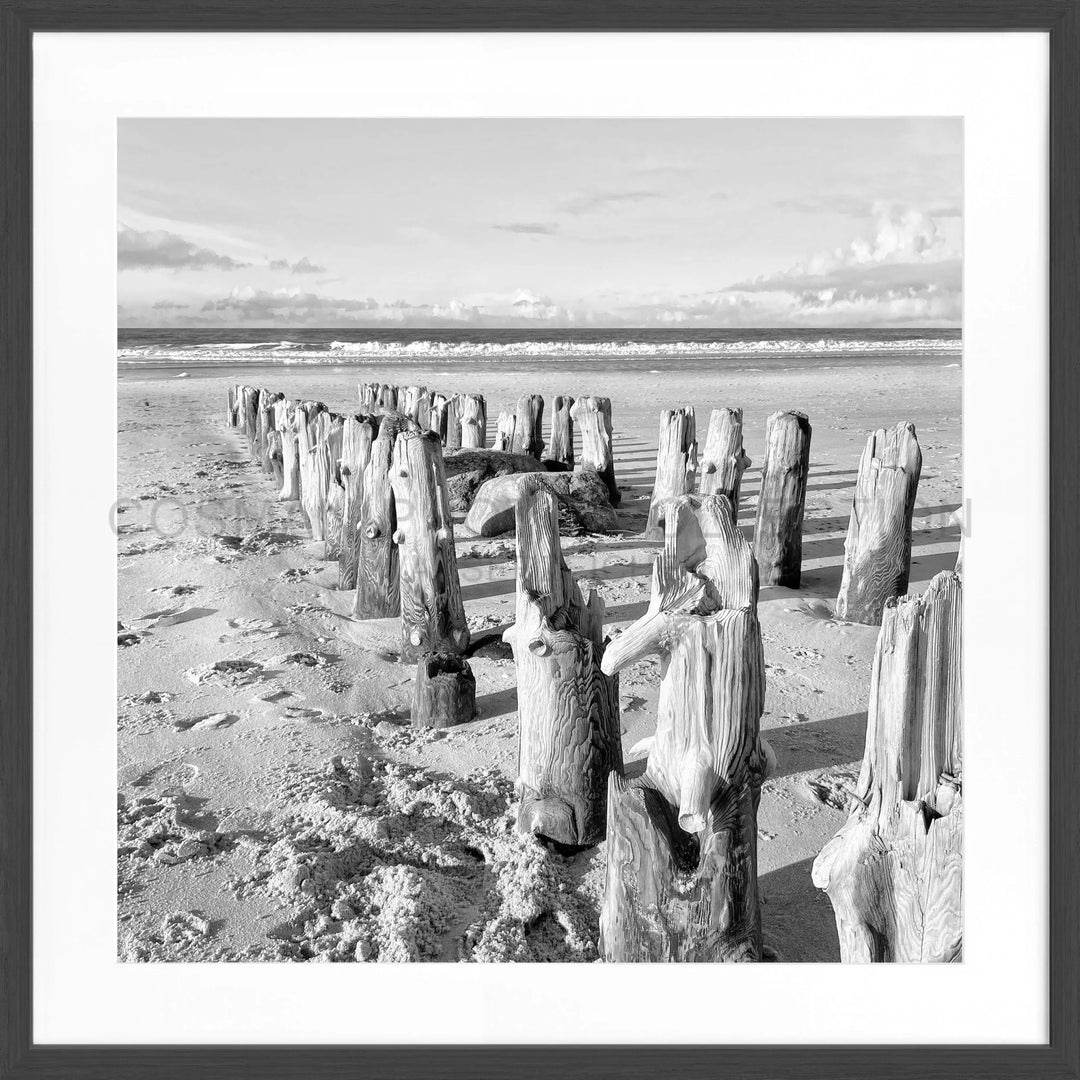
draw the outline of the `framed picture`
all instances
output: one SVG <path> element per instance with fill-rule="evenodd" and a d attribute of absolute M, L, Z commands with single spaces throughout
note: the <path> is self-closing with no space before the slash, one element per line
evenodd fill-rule
<path fill-rule="evenodd" d="M 3 321 L 8 479 L 4 487 L 0 931 L 5 1076 L 389 1075 L 1077 1076 L 1077 1050 L 1075 630 L 1078 589 L 1069 546 L 1077 470 L 1078 14 L 1073 0 L 978 6 L 703 5 L 555 7 L 259 6 L 237 0 L 198 11 L 3 2 Z"/>

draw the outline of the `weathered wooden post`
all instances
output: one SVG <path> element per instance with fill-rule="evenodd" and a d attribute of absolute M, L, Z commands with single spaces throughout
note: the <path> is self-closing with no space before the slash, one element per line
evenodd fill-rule
<path fill-rule="evenodd" d="M 342 417 L 332 414 L 331 423 L 326 435 L 327 451 L 330 469 L 327 483 L 325 539 L 324 557 L 329 560 L 339 560 L 343 533 L 343 523 L 345 494 L 340 474 L 344 422 Z"/>
<path fill-rule="evenodd" d="M 570 411 L 571 415 L 581 432 L 582 444 L 582 454 L 577 466 L 579 470 L 590 469 L 596 471 L 607 485 L 612 505 L 617 506 L 621 498 L 615 482 L 612 443 L 611 403 L 608 397 L 583 397 L 576 400 Z"/>
<path fill-rule="evenodd" d="M 229 426 L 234 428 L 238 426 L 239 420 L 239 410 L 237 392 L 240 388 L 237 384 L 229 384 L 227 387 L 227 422 Z"/>
<path fill-rule="evenodd" d="M 275 405 L 282 395 L 265 390 L 260 390 L 257 409 L 258 431 L 258 443 L 259 449 L 258 458 L 264 475 L 270 476 L 274 475 L 273 463 L 270 455 L 270 432 L 274 430 L 275 424 Z"/>
<path fill-rule="evenodd" d="M 801 580 L 802 531 L 812 429 L 807 416 L 798 411 L 774 412 L 767 420 L 765 450 L 757 509 L 754 546 L 762 584 L 798 588 Z"/>
<path fill-rule="evenodd" d="M 398 411 L 398 387 L 387 384 L 383 384 L 380 388 L 378 400 L 380 406 L 384 409 L 390 411 Z"/>
<path fill-rule="evenodd" d="M 298 437 L 297 432 L 291 425 L 280 432 L 282 447 L 282 463 L 283 481 L 278 497 L 278 501 L 297 501 L 300 497 L 300 462 L 298 450 Z"/>
<path fill-rule="evenodd" d="M 461 448 L 482 449 L 486 447 L 487 431 L 487 416 L 486 401 L 482 395 L 472 394 L 461 394 L 459 400 L 458 414 L 461 428 Z"/>
<path fill-rule="evenodd" d="M 281 433 L 272 427 L 267 433 L 267 458 L 270 464 L 273 481 L 280 491 L 284 478 L 283 465 L 283 442 Z"/>
<path fill-rule="evenodd" d="M 375 413 L 379 404 L 379 393 L 382 385 L 378 383 L 362 383 L 358 385 L 359 403 L 361 413 L 368 415 Z"/>
<path fill-rule="evenodd" d="M 494 443 L 492 448 L 499 451 L 511 452 L 515 441 L 516 425 L 516 414 L 511 410 L 501 410 L 498 416 Z"/>
<path fill-rule="evenodd" d="M 445 433 L 444 446 L 447 451 L 456 450 L 462 445 L 461 402 L 461 396 L 456 394 L 451 396 L 447 403 L 445 413 Z"/>
<path fill-rule="evenodd" d="M 741 480 L 744 472 L 751 462 L 744 449 L 743 440 L 743 412 L 741 408 L 721 407 L 712 411 L 700 469 L 699 493 L 703 495 L 717 494 L 724 495 L 729 499 L 734 517 L 738 519 Z"/>
<path fill-rule="evenodd" d="M 411 717 L 412 725 L 419 727 L 444 728 L 471 721 L 476 717 L 475 694 L 475 678 L 467 661 L 459 656 L 429 653 L 418 661 Z"/>
<path fill-rule="evenodd" d="M 249 450 L 254 458 L 258 431 L 258 411 L 259 389 L 244 385 L 243 390 L 242 415 L 244 431 L 249 445 Z"/>
<path fill-rule="evenodd" d="M 655 736 L 647 741 L 648 763 L 632 765 L 624 776 L 613 773 L 609 782 L 606 889 L 601 915 L 601 954 L 607 961 L 755 961 L 761 958 L 760 912 L 757 883 L 757 804 L 773 755 L 758 733 L 765 691 L 761 634 L 756 611 L 758 584 L 756 564 L 749 546 L 736 527 L 725 496 L 681 496 L 668 505 L 664 549 L 654 565 L 651 605 L 645 615 L 609 644 L 603 663 L 604 672 L 618 672 L 649 653 L 664 656 Z"/>
<path fill-rule="evenodd" d="M 460 590 L 456 558 L 452 516 L 440 442 L 431 432 L 403 431 L 395 441 L 391 476 L 397 520 L 394 538 L 399 547 L 399 567 L 403 657 L 414 661 L 429 653 L 460 655 L 468 648 L 469 636 Z"/>
<path fill-rule="evenodd" d="M 842 620 L 879 625 L 886 600 L 907 592 L 910 569 L 912 516 L 921 472 L 921 452 L 913 423 L 903 422 L 888 430 L 879 429 L 869 436 L 860 461 L 845 547 L 842 579 L 835 611 Z"/>
<path fill-rule="evenodd" d="M 400 615 L 398 548 L 393 538 L 397 527 L 396 510 L 391 478 L 394 448 L 397 437 L 403 426 L 403 418 L 394 413 L 382 417 L 377 436 L 372 444 L 369 462 L 364 472 L 360 517 L 359 539 L 360 547 L 354 616 L 361 619 L 390 617 Z"/>
<path fill-rule="evenodd" d="M 567 469 L 574 469 L 574 428 L 571 413 L 575 398 L 567 396 L 554 396 L 552 404 L 550 441 L 543 454 L 543 460 L 558 463 Z"/>
<path fill-rule="evenodd" d="M 446 446 L 447 426 L 447 420 L 450 402 L 447 395 L 433 390 L 430 394 L 430 412 L 428 428 L 438 435 L 444 447 Z"/>
<path fill-rule="evenodd" d="M 516 407 L 514 434 L 511 448 L 513 452 L 539 458 L 543 449 L 542 426 L 544 406 L 543 396 L 536 394 L 524 394 L 519 397 Z"/>
<path fill-rule="evenodd" d="M 398 402 L 398 407 L 401 412 L 418 423 L 421 421 L 421 412 L 427 391 L 425 387 L 415 385 L 406 387 L 399 393 Z"/>
<path fill-rule="evenodd" d="M 949 962 L 962 960 L 963 811 L 962 786 L 961 678 L 962 585 L 955 572 L 938 573 L 923 595 L 887 599 L 873 663 L 864 757 L 848 821 L 819 854 L 813 865 L 813 883 L 827 892 L 833 905 L 843 962 Z"/>
<path fill-rule="evenodd" d="M 665 535 L 665 514 L 667 505 L 675 498 L 693 492 L 696 480 L 697 452 L 695 409 L 687 407 L 660 411 L 660 423 L 656 474 L 644 537 L 653 540 L 663 540 Z"/>
<path fill-rule="evenodd" d="M 518 781 L 522 800 L 518 816 L 519 829 L 576 848 L 599 843 L 605 832 L 607 775 L 622 768 L 617 676 L 604 674 L 603 599 L 593 590 L 585 602 L 561 554 L 557 497 L 536 474 L 523 475 L 515 508 L 517 561 L 516 622 L 503 634 L 515 657 L 520 724 Z"/>
<path fill-rule="evenodd" d="M 378 426 L 371 420 L 357 416 L 345 417 L 340 468 L 344 492 L 343 520 L 340 550 L 338 588 L 345 589 L 356 589 L 360 550 L 359 528 L 362 506 L 364 473 L 371 458 L 371 450 Z"/>

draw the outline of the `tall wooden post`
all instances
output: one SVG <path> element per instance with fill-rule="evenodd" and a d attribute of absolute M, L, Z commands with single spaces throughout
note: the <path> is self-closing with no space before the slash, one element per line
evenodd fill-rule
<path fill-rule="evenodd" d="M 446 446 L 447 420 L 450 402 L 447 395 L 433 390 L 430 394 L 430 404 L 429 429 L 438 435 L 444 447 Z"/>
<path fill-rule="evenodd" d="M 567 396 L 554 396 L 552 404 L 550 441 L 544 453 L 544 460 L 558 463 L 568 469 L 572 469 L 574 465 L 574 428 L 571 413 L 575 398 Z"/>
<path fill-rule="evenodd" d="M 501 410 L 497 420 L 495 439 L 492 448 L 499 451 L 511 452 L 515 441 L 516 425 L 516 413 L 511 410 Z"/>
<path fill-rule="evenodd" d="M 512 647 L 516 666 L 520 723 L 518 780 L 523 795 L 517 823 L 523 832 L 537 834 L 564 845 L 583 848 L 604 839 L 607 774 L 622 767 L 617 676 L 603 674 L 600 664 L 604 655 L 603 599 L 593 590 L 585 602 L 563 559 L 559 539 L 558 499 L 536 474 L 523 475 L 515 510 L 517 559 L 516 622 L 503 636 Z"/>
<path fill-rule="evenodd" d="M 419 386 L 408 386 L 403 389 L 404 397 L 399 392 L 398 407 L 401 412 L 420 424 L 422 409 L 427 391 L 425 387 Z"/>
<path fill-rule="evenodd" d="M 819 854 L 813 865 L 813 883 L 828 893 L 835 913 L 843 962 L 948 962 L 962 960 L 963 814 L 962 785 L 961 686 L 962 585 L 955 572 L 941 572 L 920 597 L 890 598 L 886 603 L 873 664 L 864 758 L 848 821 Z"/>
<path fill-rule="evenodd" d="M 326 437 L 329 472 L 326 488 L 326 511 L 324 537 L 325 542 L 324 557 L 329 560 L 339 560 L 343 533 L 344 501 L 345 495 L 340 473 L 340 467 L 343 439 L 343 418 L 332 414 L 332 418 Z"/>
<path fill-rule="evenodd" d="M 513 442 L 511 448 L 513 452 L 539 458 L 543 449 L 542 426 L 544 406 L 543 396 L 536 394 L 522 394 L 517 401 Z"/>
<path fill-rule="evenodd" d="M 445 431 L 444 446 L 447 451 L 455 450 L 462 446 L 461 396 L 456 394 L 451 396 L 447 403 L 445 413 Z"/>
<path fill-rule="evenodd" d="M 300 497 L 300 467 L 297 432 L 291 426 L 281 431 L 283 483 L 278 496 L 278 501 L 297 501 Z"/>
<path fill-rule="evenodd" d="M 228 425 L 234 428 L 238 426 L 239 420 L 239 411 L 237 397 L 238 386 L 230 383 L 227 387 L 227 413 L 226 417 Z"/>
<path fill-rule="evenodd" d="M 845 547 L 842 579 L 836 606 L 836 614 L 844 620 L 879 625 L 886 599 L 906 593 L 910 571 L 912 518 L 921 470 L 921 452 L 913 423 L 903 422 L 888 430 L 880 429 L 869 436 L 860 461 Z"/>
<path fill-rule="evenodd" d="M 244 431 L 248 441 L 250 453 L 255 456 L 258 433 L 258 411 L 259 389 L 244 385 L 243 390 L 242 415 Z"/>
<path fill-rule="evenodd" d="M 395 501 L 391 481 L 394 445 L 403 425 L 403 418 L 394 413 L 382 417 L 377 436 L 372 444 L 369 462 L 364 472 L 360 517 L 359 539 L 360 545 L 354 615 L 360 619 L 391 617 L 400 614 L 398 547 L 394 540 L 397 524 Z"/>
<path fill-rule="evenodd" d="M 726 496 L 731 504 L 733 513 L 737 521 L 742 477 L 745 470 L 752 463 L 745 452 L 743 442 L 743 412 L 741 408 L 720 407 L 712 411 L 700 469 L 699 493 L 703 495 L 717 494 Z"/>
<path fill-rule="evenodd" d="M 625 777 L 612 774 L 609 786 L 607 875 L 601 918 L 601 953 L 608 961 L 753 961 L 761 958 L 760 912 L 757 885 L 757 805 L 772 753 L 758 735 L 764 699 L 764 662 L 756 606 L 758 586 L 756 565 L 749 546 L 736 527 L 725 496 L 681 496 L 668 505 L 664 550 L 654 565 L 652 596 L 647 613 L 608 645 L 603 671 L 618 672 L 649 653 L 664 656 L 655 736 L 647 741 L 649 753 L 644 770 L 631 768 Z"/>
<path fill-rule="evenodd" d="M 398 387 L 387 384 L 383 384 L 380 389 L 378 401 L 380 406 L 385 410 L 393 412 L 398 410 Z"/>
<path fill-rule="evenodd" d="M 376 424 L 371 420 L 356 416 L 345 417 L 340 470 L 344 491 L 343 523 L 340 550 L 338 588 L 345 590 L 356 588 L 360 551 L 359 530 L 363 496 L 363 477 L 371 456 L 371 449 L 376 433 Z"/>
<path fill-rule="evenodd" d="M 428 653 L 461 655 L 469 644 L 469 635 L 461 595 L 456 559 L 452 517 L 440 442 L 431 432 L 404 431 L 395 440 L 391 478 L 397 517 L 394 539 L 398 543 L 402 631 L 402 656 L 414 661 Z"/>
<path fill-rule="evenodd" d="M 796 411 L 773 413 L 768 419 L 766 429 L 766 445 L 757 510 L 754 545 L 762 584 L 798 588 L 801 580 L 802 530 L 809 463 L 811 428 L 807 415 Z"/>
<path fill-rule="evenodd" d="M 461 394 L 459 400 L 459 414 L 461 429 L 461 447 L 469 449 L 482 449 L 486 447 L 487 435 L 487 415 L 486 402 L 483 396 L 474 394 Z"/>
<path fill-rule="evenodd" d="M 597 472 L 607 485 L 612 505 L 617 507 L 621 497 L 615 481 L 612 445 L 611 403 L 608 397 L 584 397 L 577 399 L 571 409 L 571 415 L 581 432 L 582 446 L 581 458 L 577 465 L 578 470 L 590 469 Z"/>
<path fill-rule="evenodd" d="M 695 412 L 692 407 L 661 411 L 656 475 L 644 537 L 648 539 L 663 540 L 665 533 L 665 510 L 673 498 L 693 492 L 695 484 L 697 467 L 697 452 Z"/>

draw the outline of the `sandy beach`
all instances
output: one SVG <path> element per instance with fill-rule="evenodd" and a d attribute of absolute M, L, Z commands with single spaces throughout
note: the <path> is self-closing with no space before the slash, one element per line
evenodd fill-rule
<path fill-rule="evenodd" d="M 781 408 L 806 411 L 813 426 L 801 589 L 762 588 L 758 606 L 768 670 L 763 729 L 779 764 L 761 792 L 758 845 L 763 931 L 768 956 L 784 962 L 840 960 L 832 906 L 810 881 L 810 863 L 841 824 L 861 758 L 876 627 L 842 623 L 833 617 L 856 469 L 868 432 L 906 419 L 915 423 L 924 459 L 915 512 L 910 592 L 921 592 L 936 572 L 954 566 L 960 533 L 949 517 L 961 504 L 961 369 L 955 356 L 709 370 L 672 364 L 632 372 L 573 362 L 275 366 L 120 372 L 118 404 L 118 953 L 123 961 L 261 960 L 384 961 L 595 961 L 605 847 L 563 858 L 513 827 L 518 718 L 514 663 L 501 635 L 514 618 L 514 536 L 478 540 L 457 524 L 456 545 L 480 716 L 448 730 L 414 730 L 408 723 L 414 668 L 398 661 L 398 620 L 353 621 L 351 595 L 336 590 L 337 568 L 308 537 L 298 504 L 276 502 L 274 486 L 251 460 L 243 434 L 226 423 L 226 386 L 238 380 L 356 412 L 358 381 L 383 381 L 486 396 L 491 444 L 495 415 L 523 394 L 604 394 L 612 399 L 616 478 L 622 491 L 619 535 L 563 537 L 564 556 L 583 590 L 594 586 L 605 600 L 607 633 L 619 632 L 646 609 L 655 543 L 641 540 L 654 476 L 659 409 L 693 405 L 702 442 L 712 407 L 742 406 L 746 450 L 753 463 L 745 474 L 739 525 L 751 535 L 767 415 Z M 622 674 L 620 687 L 623 751 L 653 732 L 660 664 L 650 659 Z"/>

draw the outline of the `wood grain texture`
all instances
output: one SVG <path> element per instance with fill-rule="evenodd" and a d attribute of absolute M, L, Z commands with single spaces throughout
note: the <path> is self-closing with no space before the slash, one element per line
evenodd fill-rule
<path fill-rule="evenodd" d="M 461 428 L 461 447 L 467 449 L 482 449 L 486 447 L 487 433 L 487 408 L 485 398 L 477 394 L 462 394 L 459 398 L 458 412 Z"/>
<path fill-rule="evenodd" d="M 511 449 L 514 453 L 524 454 L 540 459 L 544 446 L 542 427 L 544 408 L 544 398 L 538 394 L 524 394 L 519 397 L 516 407 L 514 431 Z"/>
<path fill-rule="evenodd" d="M 571 416 L 581 432 L 582 448 L 581 458 L 577 465 L 577 469 L 591 469 L 597 472 L 607 485 L 612 505 L 618 506 L 621 498 L 615 479 L 612 443 L 612 416 L 610 398 L 589 396 L 576 399 L 571 409 Z"/>
<path fill-rule="evenodd" d="M 472 721 L 476 717 L 475 694 L 475 678 L 468 662 L 463 657 L 429 653 L 418 660 L 410 722 L 417 727 L 444 728 Z"/>
<path fill-rule="evenodd" d="M 513 452 L 513 446 L 515 442 L 517 417 L 515 411 L 504 409 L 499 414 L 497 419 L 495 436 L 492 449 L 504 452 Z"/>
<path fill-rule="evenodd" d="M 700 467 L 699 493 L 703 495 L 717 494 L 726 496 L 731 504 L 733 515 L 737 521 L 738 517 L 742 475 L 752 462 L 745 452 L 743 441 L 743 412 L 741 408 L 720 407 L 712 411 Z"/>
<path fill-rule="evenodd" d="M 349 590 L 356 589 L 360 554 L 360 522 L 362 510 L 364 474 L 371 457 L 371 448 L 377 433 L 378 425 L 375 419 L 353 415 L 345 418 L 342 443 L 342 454 L 339 467 L 344 493 L 340 547 L 338 589 Z"/>
<path fill-rule="evenodd" d="M 755 525 L 754 547 L 762 584 L 799 588 L 801 578 L 802 531 L 812 429 L 807 416 L 800 411 L 775 412 L 767 419 L 765 452 Z"/>
<path fill-rule="evenodd" d="M 403 426 L 403 418 L 393 414 L 382 418 L 377 436 L 372 444 L 369 462 L 364 472 L 359 531 L 360 545 L 354 615 L 360 619 L 391 617 L 400 614 L 398 548 L 393 538 L 397 527 L 396 508 L 391 479 L 394 445 Z"/>
<path fill-rule="evenodd" d="M 391 412 L 396 412 L 398 409 L 398 387 L 387 384 L 383 384 L 380 388 L 378 402 L 382 408 Z"/>
<path fill-rule="evenodd" d="M 922 455 L 913 423 L 903 422 L 890 429 L 879 429 L 869 436 L 860 461 L 845 544 L 842 579 L 836 605 L 836 615 L 845 620 L 875 625 L 880 623 L 886 601 L 907 591 L 910 570 L 912 518 L 921 471 Z"/>
<path fill-rule="evenodd" d="M 445 413 L 445 434 L 443 442 L 445 450 L 450 451 L 458 449 L 462 444 L 462 433 L 461 414 L 462 400 L 461 395 L 456 394 L 451 396 L 447 403 Z"/>
<path fill-rule="evenodd" d="M 431 431 L 438 435 L 442 444 L 446 447 L 447 417 L 451 400 L 443 393 L 433 390 L 430 394 L 430 402 L 428 426 Z"/>
<path fill-rule="evenodd" d="M 955 572 L 939 573 L 922 596 L 887 600 L 873 664 L 864 758 L 848 821 L 814 861 L 813 882 L 828 893 L 836 916 L 842 959 L 846 962 L 950 962 L 962 960 L 963 834 L 961 692 L 962 585 Z"/>
<path fill-rule="evenodd" d="M 574 463 L 574 428 L 571 410 L 574 404 L 574 397 L 557 395 L 552 399 L 551 426 L 549 443 L 543 453 L 543 460 L 557 462 L 572 470 Z"/>
<path fill-rule="evenodd" d="M 644 533 L 645 539 L 660 540 L 664 539 L 666 508 L 672 499 L 693 492 L 696 483 L 697 453 L 695 410 L 691 407 L 660 411 L 657 466 L 646 527 Z"/>
<path fill-rule="evenodd" d="M 606 822 L 607 776 L 622 765 L 617 676 L 603 674 L 603 601 L 594 590 L 585 601 L 561 555 L 557 498 L 538 474 L 522 476 L 516 508 L 517 571 L 515 622 L 503 635 L 514 651 L 520 716 L 518 778 L 521 801 L 518 816 L 519 829 L 576 849 L 602 841 Z"/>
<path fill-rule="evenodd" d="M 761 633 L 757 617 L 758 572 L 751 548 L 735 525 L 726 496 L 685 496 L 671 500 L 667 512 L 664 549 L 654 565 L 652 595 L 647 613 L 609 644 L 603 663 L 605 672 L 619 671 L 650 654 L 663 657 L 656 735 L 646 742 L 649 757 L 644 771 L 633 785 L 612 785 L 619 797 L 610 808 L 607 888 L 601 918 L 603 955 L 610 960 L 758 960 L 762 951 L 756 874 L 756 806 L 771 754 L 759 733 L 765 686 Z M 680 850 L 697 853 L 689 862 Z"/>
<path fill-rule="evenodd" d="M 399 569 L 403 658 L 416 660 L 428 653 L 459 655 L 468 647 L 469 636 L 459 584 L 451 510 L 440 442 L 431 432 L 404 431 L 395 439 L 391 478 L 397 519 L 394 538 L 399 547 Z"/>

